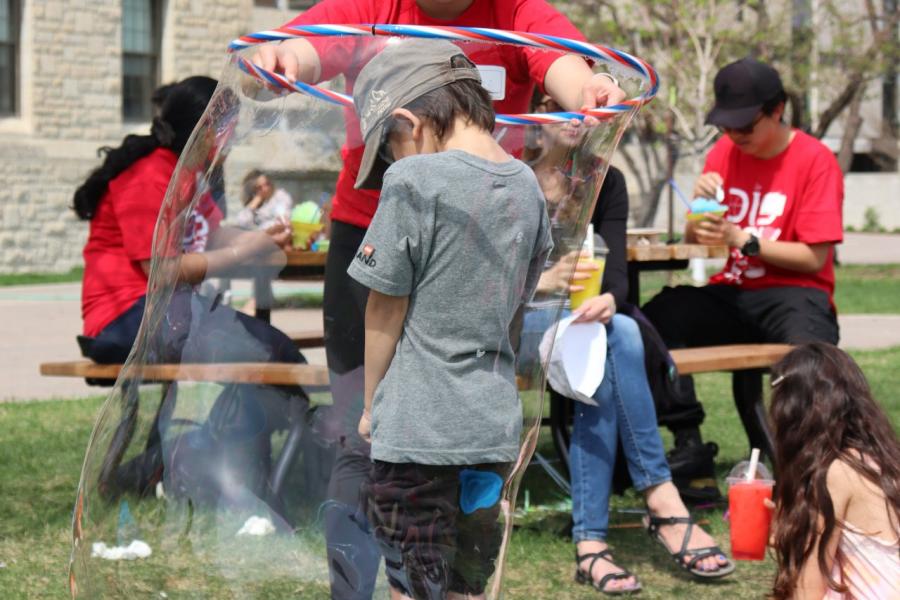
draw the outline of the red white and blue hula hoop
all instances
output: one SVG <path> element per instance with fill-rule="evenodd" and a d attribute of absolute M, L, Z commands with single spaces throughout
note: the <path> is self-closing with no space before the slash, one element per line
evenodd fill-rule
<path fill-rule="evenodd" d="M 496 123 L 510 125 L 528 125 L 566 122 L 572 119 L 583 119 L 588 116 L 604 119 L 629 111 L 651 101 L 658 91 L 659 83 L 657 74 L 653 67 L 639 58 L 609 47 L 558 37 L 527 32 L 514 32 L 484 28 L 399 25 L 360 25 L 311 25 L 286 27 L 244 35 L 230 43 L 229 52 L 237 52 L 255 45 L 304 37 L 358 36 L 391 36 L 502 43 L 540 49 L 564 51 L 622 68 L 635 74 L 646 83 L 647 89 L 640 95 L 613 106 L 601 107 L 583 112 L 567 112 L 503 115 L 497 115 Z M 282 75 L 263 69 L 239 56 L 237 61 L 240 68 L 250 75 L 272 86 L 306 94 L 342 106 L 353 106 L 352 97 L 310 84 L 289 81 Z"/>

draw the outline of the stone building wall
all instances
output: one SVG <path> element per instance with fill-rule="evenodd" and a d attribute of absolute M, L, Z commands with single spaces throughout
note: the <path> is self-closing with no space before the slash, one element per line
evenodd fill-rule
<path fill-rule="evenodd" d="M 96 151 L 99 146 L 118 144 L 127 133 L 148 131 L 148 124 L 124 124 L 121 117 L 121 0 L 29 0 L 23 3 L 21 38 L 20 114 L 13 118 L 0 118 L 0 273 L 63 272 L 82 264 L 81 253 L 88 227 L 69 208 L 74 190 L 98 161 Z M 160 79 L 163 83 L 195 74 L 220 75 L 228 42 L 248 30 L 253 20 L 253 0 L 165 0 Z"/>

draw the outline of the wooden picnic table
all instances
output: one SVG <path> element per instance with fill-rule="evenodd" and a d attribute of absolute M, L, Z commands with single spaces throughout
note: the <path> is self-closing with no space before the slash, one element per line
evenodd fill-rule
<path fill-rule="evenodd" d="M 640 264 L 639 270 L 674 270 L 687 267 L 686 261 L 692 258 L 725 258 L 728 254 L 728 246 L 709 246 L 698 244 L 658 244 L 634 244 L 627 247 L 627 259 L 629 263 Z M 328 252 L 316 252 L 305 250 L 291 250 L 286 253 L 288 262 L 278 277 L 284 279 L 322 279 Z"/>
<path fill-rule="evenodd" d="M 710 246 L 699 244 L 687 244 L 683 243 L 669 244 L 662 243 L 644 244 L 637 243 L 627 246 L 627 257 L 629 288 L 628 301 L 635 305 L 639 305 L 640 293 L 640 273 L 650 271 L 669 271 L 686 269 L 691 258 L 727 258 L 729 250 L 727 246 Z M 327 259 L 327 252 L 316 252 L 305 250 L 291 250 L 286 253 L 286 265 L 277 277 L 284 280 L 319 281 L 324 279 L 325 264 Z"/>
<path fill-rule="evenodd" d="M 632 245 L 627 246 L 627 263 L 629 288 L 628 295 L 628 301 L 636 306 L 640 305 L 640 273 L 647 271 L 665 271 L 682 270 L 688 267 L 690 258 L 727 258 L 729 251 L 728 246 L 710 246 L 699 244 L 666 244 L 660 244 Z"/>

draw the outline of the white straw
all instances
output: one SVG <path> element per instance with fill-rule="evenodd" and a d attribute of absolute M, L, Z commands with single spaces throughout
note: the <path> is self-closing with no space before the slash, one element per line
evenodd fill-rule
<path fill-rule="evenodd" d="M 750 462 L 747 474 L 746 475 L 746 481 L 752 481 L 755 479 L 758 462 L 759 461 L 760 449 L 754 447 L 751 452 Z"/>
<path fill-rule="evenodd" d="M 593 258 L 594 254 L 594 236 L 593 223 L 588 223 L 586 236 L 585 245 L 588 251 L 588 256 Z"/>

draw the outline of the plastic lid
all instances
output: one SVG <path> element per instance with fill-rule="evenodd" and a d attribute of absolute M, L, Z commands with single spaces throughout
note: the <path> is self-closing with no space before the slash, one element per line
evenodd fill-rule
<path fill-rule="evenodd" d="M 307 200 L 294 207 L 291 213 L 291 220 L 296 222 L 307 223 L 318 223 L 321 218 L 321 211 L 318 205 L 314 202 Z"/>
<path fill-rule="evenodd" d="M 746 478 L 747 472 L 750 466 L 750 461 L 744 461 L 740 462 L 734 466 L 726 479 L 727 485 L 732 485 L 748 482 Z M 774 485 L 775 481 L 765 464 L 760 461 L 757 465 L 754 481 L 759 482 L 766 483 Z"/>

